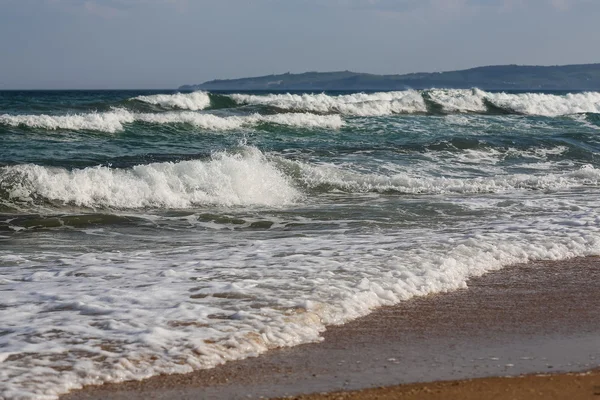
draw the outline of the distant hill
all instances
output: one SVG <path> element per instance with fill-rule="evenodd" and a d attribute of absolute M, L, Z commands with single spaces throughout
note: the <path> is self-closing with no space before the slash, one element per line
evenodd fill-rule
<path fill-rule="evenodd" d="M 252 90 L 319 90 L 391 90 L 441 88 L 469 88 L 476 87 L 487 90 L 600 90 L 600 64 L 583 64 L 581 65 L 551 66 L 526 66 L 512 65 L 479 67 L 466 70 L 428 73 L 416 73 L 400 75 L 379 75 L 346 71 L 336 72 L 309 72 L 298 74 L 283 74 L 246 78 L 208 81 L 201 84 L 180 86 L 179 90 L 233 90 L 237 91 Z"/>

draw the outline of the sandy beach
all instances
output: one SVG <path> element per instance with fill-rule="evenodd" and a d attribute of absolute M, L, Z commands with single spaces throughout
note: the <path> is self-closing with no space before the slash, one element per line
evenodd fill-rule
<path fill-rule="evenodd" d="M 424 400 L 461 399 L 465 400 L 496 399 L 526 400 L 531 399 L 563 399 L 567 398 L 575 400 L 593 398 L 600 395 L 600 375 L 596 373 L 580 374 L 527 375 L 514 378 L 483 378 L 471 380 L 440 382 L 421 384 L 410 384 L 392 387 L 388 387 L 346 392 L 337 392 L 289 397 L 285 399 L 310 400 L 344 399 L 367 400 L 385 400 L 389 399 Z"/>
<path fill-rule="evenodd" d="M 228 363 L 215 368 L 184 375 L 159 376 L 147 380 L 85 388 L 63 396 L 61 400 L 104 399 L 226 399 L 293 396 L 318 393 L 306 399 L 335 398 L 376 399 L 397 398 L 418 399 L 457 398 L 557 398 L 592 398 L 600 392 L 600 374 L 592 371 L 600 366 L 600 258 L 588 257 L 556 262 L 546 261 L 513 266 L 470 280 L 467 289 L 409 300 L 392 307 L 382 308 L 365 317 L 341 326 L 331 326 L 324 334 L 323 342 L 275 350 L 254 358 Z"/>

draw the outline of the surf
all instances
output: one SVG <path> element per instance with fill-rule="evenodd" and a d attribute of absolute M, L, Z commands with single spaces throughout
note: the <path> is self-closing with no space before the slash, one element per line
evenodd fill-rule
<path fill-rule="evenodd" d="M 301 198 L 301 194 L 291 183 L 287 177 L 256 148 L 246 147 L 237 152 L 217 152 L 207 160 L 195 160 L 138 165 L 127 169 L 118 169 L 102 166 L 68 170 L 63 168 L 49 167 L 32 164 L 0 167 L 0 199 L 16 208 L 27 209 L 44 206 L 74 206 L 92 208 L 132 209 L 155 208 L 170 208 L 177 209 L 211 205 L 231 206 L 256 205 L 277 207 L 292 204 Z"/>
<path fill-rule="evenodd" d="M 0 115 L 0 125 L 6 125 L 16 127 L 25 127 L 33 129 L 85 131 L 95 131 L 109 133 L 115 133 L 124 131 L 127 125 L 141 122 L 158 125 L 173 124 L 184 124 L 205 130 L 218 131 L 224 131 L 238 129 L 245 127 L 255 127 L 261 124 L 270 124 L 310 128 L 338 129 L 343 126 L 344 122 L 339 115 L 316 115 L 308 113 L 289 113 L 270 115 L 264 115 L 258 114 L 222 116 L 206 113 L 200 113 L 188 111 L 156 113 L 136 113 L 123 109 L 116 109 L 109 112 L 96 112 L 66 115 L 34 115 L 12 115 L 6 114 Z"/>
<path fill-rule="evenodd" d="M 493 114 L 515 114 L 552 117 L 574 114 L 589 113 L 600 113 L 600 92 L 569 93 L 564 95 L 537 93 L 520 93 L 488 92 L 476 89 L 434 89 L 419 91 L 410 90 L 395 92 L 363 93 L 345 95 L 311 94 L 271 94 L 263 95 L 241 94 L 231 94 L 230 97 L 239 104 L 249 104 L 270 106 L 287 111 L 301 111 L 319 113 L 337 113 L 350 116 L 381 116 L 397 114 L 419 114 L 470 113 Z"/>

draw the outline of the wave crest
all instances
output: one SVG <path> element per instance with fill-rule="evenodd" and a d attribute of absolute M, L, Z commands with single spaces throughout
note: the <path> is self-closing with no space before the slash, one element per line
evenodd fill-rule
<path fill-rule="evenodd" d="M 333 165 L 313 165 L 295 161 L 283 161 L 284 164 L 306 189 L 321 192 L 339 191 L 349 193 L 366 193 L 371 192 L 409 194 L 456 194 L 499 193 L 517 190 L 555 190 L 586 185 L 600 185 L 600 171 L 589 164 L 578 170 L 561 174 L 552 173 L 541 175 L 531 175 L 521 174 L 487 177 L 466 178 L 422 177 L 405 173 L 386 175 L 363 173 L 343 168 Z"/>
<path fill-rule="evenodd" d="M 378 116 L 403 113 L 423 113 L 427 111 L 425 103 L 420 93 L 416 91 L 407 91 L 373 93 L 371 94 L 359 93 L 346 95 L 332 96 L 325 94 L 280 94 L 258 95 L 236 94 L 230 95 L 233 100 L 240 104 L 266 105 L 285 110 L 303 111 L 321 113 L 336 113 L 359 116 Z"/>
<path fill-rule="evenodd" d="M 479 89 L 433 89 L 423 91 L 410 90 L 397 92 L 361 93 L 346 95 L 308 94 L 280 94 L 258 95 L 236 94 L 229 95 L 236 103 L 271 106 L 279 109 L 320 113 L 336 113 L 357 116 L 375 116 L 434 112 L 438 110 L 443 113 L 501 113 L 547 116 L 556 116 L 583 113 L 600 113 L 600 92 L 574 93 L 561 95 L 538 93 L 524 93 L 520 94 L 487 92 Z"/>
<path fill-rule="evenodd" d="M 246 147 L 241 153 L 233 154 L 224 152 L 215 154 L 210 160 L 204 161 L 199 160 L 138 165 L 130 169 L 115 169 L 101 166 L 69 171 L 62 168 L 53 168 L 30 164 L 4 167 L 0 169 L 0 196 L 15 204 L 27 205 L 33 203 L 49 202 L 93 208 L 135 209 L 140 208 L 187 208 L 206 204 L 227 206 L 248 205 L 280 206 L 292 203 L 300 197 L 300 193 L 293 187 L 286 176 L 281 172 L 256 148 Z"/>
<path fill-rule="evenodd" d="M 126 110 L 122 109 L 116 109 L 110 112 L 99 113 L 95 112 L 82 114 L 62 115 L 12 115 L 6 114 L 0 115 L 0 124 L 12 126 L 24 126 L 34 128 L 52 130 L 60 129 L 73 130 L 91 130 L 112 133 L 123 130 L 125 123 L 131 123 L 135 121 L 135 115 Z"/>
<path fill-rule="evenodd" d="M 187 93 L 165 94 L 152 95 L 144 96 L 145 95 L 138 96 L 132 99 L 142 102 L 167 108 L 175 108 L 194 111 L 202 110 L 211 106 L 211 101 L 208 92 L 198 91 L 197 92 Z"/>
<path fill-rule="evenodd" d="M 188 124 L 202 129 L 219 131 L 236 129 L 246 126 L 255 126 L 262 123 L 266 123 L 298 127 L 313 128 L 338 129 L 344 124 L 340 116 L 336 115 L 323 116 L 306 113 L 293 113 L 269 115 L 256 114 L 240 116 L 229 116 L 225 117 L 209 114 L 189 111 L 156 113 L 133 113 L 124 109 L 115 109 L 114 112 L 79 114 L 57 116 L 45 115 L 0 115 L 0 124 L 15 126 L 22 126 L 52 130 L 62 129 L 71 130 L 87 130 L 114 133 L 124 130 L 124 124 L 138 122 L 143 122 L 157 124 Z"/>

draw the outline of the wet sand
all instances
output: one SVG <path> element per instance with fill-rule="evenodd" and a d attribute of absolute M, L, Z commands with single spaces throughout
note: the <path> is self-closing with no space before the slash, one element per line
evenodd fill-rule
<path fill-rule="evenodd" d="M 224 399 L 295 396 L 301 394 L 329 392 L 333 394 L 307 398 L 404 398 L 522 398 L 511 394 L 512 387 L 519 393 L 541 393 L 548 398 L 600 398 L 594 395 L 600 385 L 599 375 L 554 375 L 543 378 L 531 376 L 507 379 L 472 379 L 486 377 L 516 376 L 526 374 L 588 371 L 600 367 L 600 258 L 590 257 L 557 262 L 538 262 L 514 266 L 470 280 L 467 289 L 413 299 L 392 307 L 384 307 L 365 317 L 341 326 L 330 327 L 324 334 L 324 342 L 271 351 L 258 357 L 224 364 L 216 368 L 183 375 L 164 375 L 141 381 L 88 387 L 61 397 L 62 400 L 99 399 Z M 332 393 L 385 386 L 378 392 Z M 435 382 L 430 384 L 395 386 L 416 382 Z M 423 397 L 406 397 L 411 390 Z M 579 389 L 587 397 L 576 397 Z M 431 393 L 439 393 L 439 397 L 431 397 Z M 441 382 L 465 379 L 469 381 Z M 464 392 L 452 392 L 462 387 Z"/>
<path fill-rule="evenodd" d="M 483 378 L 470 380 L 429 383 L 425 384 L 408 384 L 399 386 L 380 388 L 351 392 L 339 392 L 291 397 L 285 399 L 304 400 L 390 400 L 398 399 L 407 400 L 446 400 L 450 399 L 473 400 L 489 399 L 522 400 L 538 399 L 549 400 L 578 400 L 600 398 L 600 372 L 581 374 L 557 374 L 541 376 L 525 376 L 513 378 Z"/>

